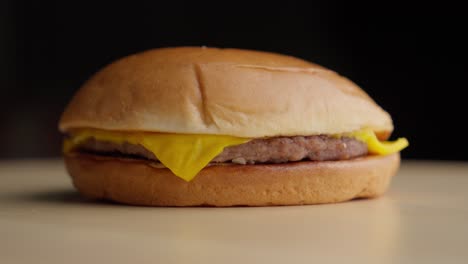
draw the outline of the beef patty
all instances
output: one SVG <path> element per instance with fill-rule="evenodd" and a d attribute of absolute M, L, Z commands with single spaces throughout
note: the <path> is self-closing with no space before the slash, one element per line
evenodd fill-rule
<path fill-rule="evenodd" d="M 307 136 L 277 137 L 261 139 L 254 139 L 246 143 L 234 146 L 226 147 L 223 152 L 214 158 L 211 162 L 216 163 L 232 162 L 239 164 L 272 163 L 283 163 L 291 161 L 311 160 L 314 161 L 337 160 L 344 160 L 366 155 L 368 146 L 364 143 L 355 139 L 346 137 L 338 138 L 321 135 L 317 136 Z M 95 154 L 110 155 L 108 154 L 142 158 L 157 161 L 157 157 L 141 145 L 136 145 L 128 143 L 120 144 L 104 141 L 100 141 L 90 138 L 83 143 L 78 149 L 79 151 L 90 152 Z"/>

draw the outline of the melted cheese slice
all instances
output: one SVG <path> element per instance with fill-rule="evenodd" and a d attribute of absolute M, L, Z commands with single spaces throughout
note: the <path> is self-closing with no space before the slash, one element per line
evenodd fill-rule
<path fill-rule="evenodd" d="M 220 135 L 184 134 L 159 133 L 127 132 L 107 131 L 95 129 L 82 129 L 72 133 L 70 138 L 64 141 L 63 149 L 65 153 L 68 153 L 88 139 L 93 138 L 99 141 L 105 141 L 120 144 L 125 142 L 136 145 L 141 145 L 154 154 L 163 165 L 168 168 L 177 176 L 187 181 L 191 180 L 212 160 L 223 151 L 225 147 L 237 145 L 245 143 L 252 139 Z M 384 142 L 379 141 L 374 132 L 370 130 L 362 130 L 336 136 L 346 136 L 355 138 L 366 143 L 368 147 L 369 153 L 381 155 L 385 155 L 398 152 L 408 146 L 408 142 L 405 138 L 401 138 L 393 142 L 384 141 Z"/>
<path fill-rule="evenodd" d="M 88 138 L 93 138 L 99 141 L 105 141 L 120 144 L 126 142 L 136 145 L 141 145 L 154 154 L 163 165 L 171 170 L 177 176 L 187 181 L 192 180 L 196 175 L 200 171 L 213 159 L 222 152 L 225 147 L 242 144 L 247 142 L 251 139 L 230 136 L 218 135 L 173 134 L 167 133 L 130 133 L 89 129 L 84 129 L 71 134 L 71 138 L 64 141 L 64 153 L 70 152 L 75 147 L 86 141 Z"/>
<path fill-rule="evenodd" d="M 396 140 L 391 142 L 389 141 L 380 141 L 372 130 L 365 129 L 359 131 L 353 132 L 345 135 L 355 138 L 366 143 L 368 147 L 368 152 L 372 154 L 382 155 L 386 155 L 398 152 L 405 148 L 410 144 L 406 138 L 399 138 Z"/>

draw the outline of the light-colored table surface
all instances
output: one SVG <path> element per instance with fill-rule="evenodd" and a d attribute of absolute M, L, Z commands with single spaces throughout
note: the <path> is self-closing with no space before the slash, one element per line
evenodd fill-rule
<path fill-rule="evenodd" d="M 155 208 L 126 206 L 88 201 L 81 198 L 73 189 L 60 160 L 45 160 L 41 161 L 0 161 L 0 263 L 205 263 L 423 263 L 468 263 L 468 163 L 418 162 L 405 162 L 386 196 L 373 200 L 363 200 L 331 205 L 253 208 Z"/>

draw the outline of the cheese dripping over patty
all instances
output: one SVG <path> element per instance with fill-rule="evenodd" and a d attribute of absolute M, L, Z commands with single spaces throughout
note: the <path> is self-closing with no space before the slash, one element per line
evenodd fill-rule
<path fill-rule="evenodd" d="M 128 132 L 110 131 L 95 129 L 77 129 L 70 133 L 70 137 L 65 139 L 63 147 L 63 152 L 68 153 L 78 147 L 87 140 L 93 138 L 98 141 L 110 142 L 118 144 L 128 143 L 142 146 L 149 151 L 153 153 L 162 164 L 169 169 L 177 176 L 186 181 L 190 181 L 217 156 L 227 147 L 243 144 L 251 140 L 250 138 L 245 138 L 223 135 L 189 134 L 158 133 L 142 132 Z M 372 130 L 365 129 L 349 133 L 340 134 L 335 136 L 340 137 L 342 136 L 351 137 L 366 143 L 370 154 L 385 155 L 397 152 L 408 146 L 408 142 L 404 137 L 392 142 L 386 141 L 379 141 L 375 134 Z"/>

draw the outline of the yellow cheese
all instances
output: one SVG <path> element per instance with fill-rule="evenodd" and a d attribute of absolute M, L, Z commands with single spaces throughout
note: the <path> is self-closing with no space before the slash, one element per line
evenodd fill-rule
<path fill-rule="evenodd" d="M 72 133 L 70 138 L 64 141 L 63 149 L 66 154 L 90 138 L 100 141 L 104 141 L 122 144 L 125 142 L 136 145 L 141 145 L 153 153 L 164 166 L 168 168 L 177 176 L 187 181 L 191 180 L 213 159 L 222 152 L 225 147 L 242 144 L 247 142 L 252 139 L 220 135 L 184 134 L 158 133 L 130 132 L 107 131 L 95 129 L 82 129 Z M 373 131 L 369 130 L 362 130 L 337 136 L 347 136 L 352 137 L 364 142 L 368 145 L 369 152 L 373 154 L 385 155 L 397 152 L 408 146 L 408 142 L 405 138 L 401 138 L 393 142 L 384 141 L 380 142 Z"/>
<path fill-rule="evenodd" d="M 410 144 L 406 138 L 399 138 L 396 140 L 391 142 L 389 141 L 379 141 L 376 135 L 373 131 L 368 129 L 358 131 L 354 132 L 345 135 L 355 138 L 366 143 L 367 144 L 369 153 L 373 154 L 382 155 L 386 155 L 398 152 L 405 148 Z"/>
<path fill-rule="evenodd" d="M 92 129 L 84 129 L 73 133 L 69 139 L 65 140 L 64 145 L 64 152 L 68 152 L 88 139 L 93 138 L 100 141 L 106 141 L 121 144 L 125 142 L 137 145 L 141 145 L 154 154 L 163 165 L 171 170 L 176 175 L 184 180 L 189 181 L 193 179 L 199 171 L 203 169 L 209 162 L 222 152 L 225 147 L 242 144 L 247 142 L 251 139 L 230 136 L 218 135 L 170 134 L 172 133 L 135 133 L 107 131 Z"/>

